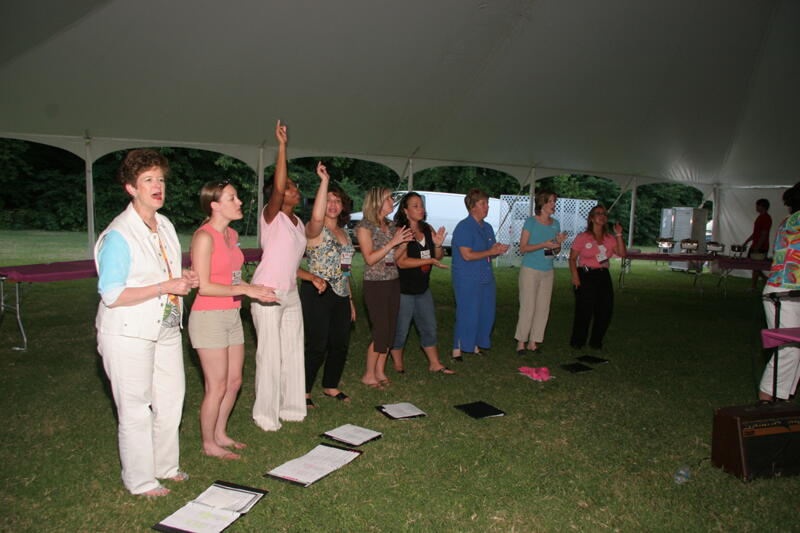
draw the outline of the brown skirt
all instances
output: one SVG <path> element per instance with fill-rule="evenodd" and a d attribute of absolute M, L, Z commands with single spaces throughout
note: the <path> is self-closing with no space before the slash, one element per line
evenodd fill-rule
<path fill-rule="evenodd" d="M 394 340 L 400 301 L 400 284 L 399 279 L 385 281 L 363 281 L 363 294 L 370 323 L 374 351 L 378 353 L 387 353 L 391 347 Z"/>

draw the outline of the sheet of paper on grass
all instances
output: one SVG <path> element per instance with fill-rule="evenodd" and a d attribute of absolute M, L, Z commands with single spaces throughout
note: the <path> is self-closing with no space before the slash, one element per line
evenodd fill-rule
<path fill-rule="evenodd" d="M 337 441 L 354 446 L 359 446 L 364 443 L 382 437 L 381 433 L 361 427 L 350 424 L 346 424 L 325 432 L 322 435 Z"/>
<path fill-rule="evenodd" d="M 248 512 L 268 491 L 221 481 L 216 481 L 194 500 L 189 502 L 177 511 L 151 528 L 157 531 L 170 532 L 218 533 L 222 531 L 235 521 L 243 514 Z"/>
<path fill-rule="evenodd" d="M 303 456 L 289 461 L 269 471 L 266 475 L 298 484 L 308 486 L 354 460 L 362 453 L 362 451 L 343 448 L 322 443 Z"/>
<path fill-rule="evenodd" d="M 504 416 L 505 412 L 483 401 L 478 401 L 465 404 L 456 405 L 454 407 L 464 412 L 473 418 L 479 419 L 482 418 Z"/>
<path fill-rule="evenodd" d="M 388 417 L 394 419 L 399 419 L 421 417 L 426 416 L 426 413 L 409 402 L 401 402 L 399 403 L 382 405 L 377 407 L 377 409 Z"/>

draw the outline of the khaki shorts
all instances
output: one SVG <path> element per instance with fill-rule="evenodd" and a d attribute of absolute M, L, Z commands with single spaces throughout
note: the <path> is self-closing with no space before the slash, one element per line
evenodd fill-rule
<path fill-rule="evenodd" d="M 189 336 L 193 349 L 219 349 L 244 344 L 244 337 L 239 308 L 231 309 L 203 311 L 191 311 L 188 323 Z"/>

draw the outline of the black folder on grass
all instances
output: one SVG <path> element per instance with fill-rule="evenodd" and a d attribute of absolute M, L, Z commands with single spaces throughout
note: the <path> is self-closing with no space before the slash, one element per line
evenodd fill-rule
<path fill-rule="evenodd" d="M 504 416 L 505 412 L 483 401 L 479 401 L 475 402 L 453 406 L 456 408 L 463 411 L 472 418 L 479 419 L 483 418 Z"/>
<path fill-rule="evenodd" d="M 595 364 L 602 364 L 610 362 L 608 359 L 597 357 L 590 355 L 584 355 L 576 358 L 576 359 L 584 363 Z"/>
<path fill-rule="evenodd" d="M 588 372 L 593 370 L 593 368 L 581 363 L 571 363 L 567 364 L 563 364 L 559 366 L 564 369 L 572 373 L 581 373 Z"/>

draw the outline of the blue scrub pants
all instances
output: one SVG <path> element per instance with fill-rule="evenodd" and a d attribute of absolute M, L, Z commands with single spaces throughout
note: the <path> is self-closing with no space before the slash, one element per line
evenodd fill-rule
<path fill-rule="evenodd" d="M 496 285 L 494 279 L 482 283 L 475 280 L 454 278 L 453 283 L 456 305 L 456 314 L 453 349 L 460 349 L 467 352 L 475 352 L 477 347 L 491 348 L 491 333 L 495 319 L 496 303 Z"/>

